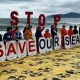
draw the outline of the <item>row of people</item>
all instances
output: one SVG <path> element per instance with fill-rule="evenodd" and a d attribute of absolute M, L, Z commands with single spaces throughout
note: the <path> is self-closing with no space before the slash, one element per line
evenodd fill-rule
<path fill-rule="evenodd" d="M 80 28 L 79 31 L 77 30 L 77 25 L 76 27 L 75 25 L 73 30 L 73 26 L 70 26 L 68 31 L 66 30 L 66 26 L 64 24 L 61 30 L 61 41 L 62 45 L 60 46 L 64 47 L 64 36 L 68 34 L 70 37 L 70 39 L 72 35 L 78 34 L 78 32 L 80 33 Z"/>
<path fill-rule="evenodd" d="M 3 39 L 5 42 L 6 44 L 6 41 L 16 40 L 17 41 L 22 39 L 22 35 L 20 31 L 20 28 L 18 27 L 16 27 L 13 31 L 12 27 L 8 27 L 7 30 L 7 31 L 4 35 Z M 53 24 L 51 27 L 51 32 L 49 32 L 49 28 L 48 30 L 47 28 L 45 32 L 43 36 L 42 34 L 42 32 L 45 28 L 46 27 L 42 27 L 38 26 L 36 29 L 35 38 L 36 36 L 37 45 L 38 43 L 38 41 L 40 37 L 44 36 L 46 38 L 50 38 L 52 36 L 53 38 L 56 34 L 57 36 L 57 29 Z M 74 30 L 73 31 L 73 26 L 70 26 L 69 30 L 67 31 L 65 26 L 64 24 L 61 30 L 62 42 L 65 42 L 63 40 L 65 35 L 67 35 L 67 34 L 71 36 L 71 35 L 76 34 L 78 34 L 77 26 L 74 26 Z M 24 28 L 23 33 L 24 39 L 29 40 L 29 39 L 33 39 L 32 34 L 32 26 L 30 25 L 28 25 Z"/>

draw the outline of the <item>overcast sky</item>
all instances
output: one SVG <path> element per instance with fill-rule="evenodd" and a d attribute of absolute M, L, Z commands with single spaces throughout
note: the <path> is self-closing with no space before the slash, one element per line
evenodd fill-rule
<path fill-rule="evenodd" d="M 65 13 L 72 12 L 76 12 L 80 13 L 80 0 L 0 0 L 0 18 L 9 18 L 10 17 L 10 13 L 13 11 L 17 11 L 19 14 L 19 18 L 24 18 L 28 17 L 25 15 L 25 11 L 33 11 L 33 16 L 31 17 L 34 17 L 39 18 L 37 17 L 41 14 L 45 14 L 46 16 L 52 14 Z"/>

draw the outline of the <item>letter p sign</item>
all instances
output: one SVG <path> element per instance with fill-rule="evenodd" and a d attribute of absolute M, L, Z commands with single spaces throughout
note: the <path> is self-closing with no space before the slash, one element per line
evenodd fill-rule
<path fill-rule="evenodd" d="M 56 28 L 57 26 L 58 21 L 59 22 L 61 18 L 60 15 L 55 15 L 54 18 L 54 24 Z"/>

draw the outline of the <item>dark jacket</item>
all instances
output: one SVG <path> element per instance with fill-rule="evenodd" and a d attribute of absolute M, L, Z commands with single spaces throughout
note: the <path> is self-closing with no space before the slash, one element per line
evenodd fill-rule
<path fill-rule="evenodd" d="M 54 31 L 54 29 L 51 29 L 51 36 L 53 36 L 57 35 L 57 31 Z"/>
<path fill-rule="evenodd" d="M 42 37 L 42 35 L 41 31 L 36 31 L 35 35 L 36 39 L 40 39 L 38 38 Z"/>
<path fill-rule="evenodd" d="M 74 34 L 78 34 L 78 30 L 74 30 L 76 29 L 73 30 Z"/>
<path fill-rule="evenodd" d="M 10 33 L 5 33 L 3 39 L 4 40 L 9 41 L 13 40 L 12 34 Z"/>
<path fill-rule="evenodd" d="M 0 33 L 0 41 L 2 41 L 2 35 Z"/>

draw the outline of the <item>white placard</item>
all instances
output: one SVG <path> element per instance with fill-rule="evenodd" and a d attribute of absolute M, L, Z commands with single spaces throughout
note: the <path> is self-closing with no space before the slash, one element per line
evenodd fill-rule
<path fill-rule="evenodd" d="M 60 39 L 60 37 L 58 36 L 54 36 L 54 44 L 53 42 L 54 46 L 54 49 L 57 50 L 61 48 Z"/>
<path fill-rule="evenodd" d="M 28 55 L 36 55 L 37 54 L 36 41 L 35 39 L 31 40 L 31 39 L 27 41 L 27 43 Z"/>
<path fill-rule="evenodd" d="M 9 41 L 7 42 L 6 43 L 6 52 L 7 60 L 12 60 L 17 58 L 17 52 L 16 45 L 16 41 Z"/>
<path fill-rule="evenodd" d="M 46 51 L 49 52 L 47 51 L 52 51 L 53 43 L 52 42 L 52 38 L 47 38 L 46 41 L 46 48 L 47 46 Z"/>
<path fill-rule="evenodd" d="M 46 52 L 47 47 L 46 46 L 46 39 L 42 37 L 40 38 L 39 39 L 39 52 L 42 53 Z"/>
<path fill-rule="evenodd" d="M 0 42 L 0 62 L 3 61 L 7 60 L 6 59 L 5 52 L 5 47 L 4 42 Z"/>
<path fill-rule="evenodd" d="M 70 36 L 69 35 L 65 35 L 64 38 L 65 48 L 68 49 L 70 48 Z"/>
<path fill-rule="evenodd" d="M 72 35 L 71 38 L 71 48 L 74 48 L 76 45 L 76 40 L 77 36 L 76 35 Z"/>
<path fill-rule="evenodd" d="M 18 50 L 17 54 L 18 52 L 18 57 L 21 58 L 22 57 L 26 57 L 27 53 L 27 41 L 25 40 L 20 40 L 19 42 L 18 40 L 17 47 L 17 52 Z"/>

